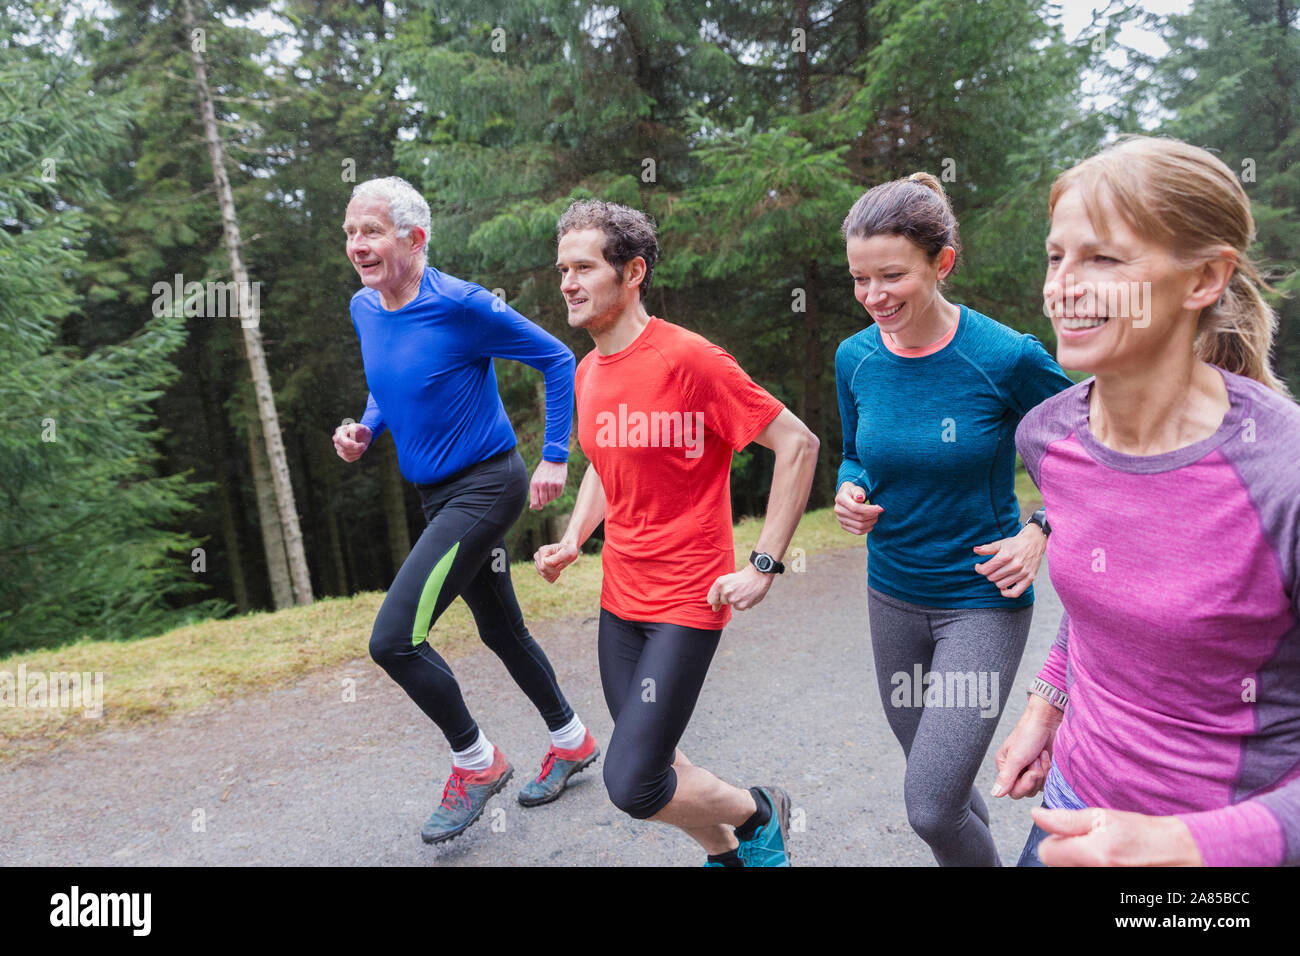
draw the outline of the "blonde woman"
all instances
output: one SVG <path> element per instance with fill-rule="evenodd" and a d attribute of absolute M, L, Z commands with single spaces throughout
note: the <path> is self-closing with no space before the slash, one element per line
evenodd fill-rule
<path fill-rule="evenodd" d="M 1056 641 L 1031 691 L 1028 708 L 998 754 L 994 796 L 1045 794 L 1021 860 L 1022 865 L 1275 865 L 1300 863 L 1300 468 L 1300 410 L 1267 366 L 1276 318 L 1259 294 L 1259 278 L 1246 253 L 1255 236 L 1249 200 L 1229 167 L 1206 151 L 1175 140 L 1133 136 L 1067 171 L 1053 185 L 1045 296 L 1056 329 L 1060 364 L 1095 376 L 1044 402 L 1019 425 L 1017 445 L 1051 515 L 1050 574 L 1065 610 Z"/>

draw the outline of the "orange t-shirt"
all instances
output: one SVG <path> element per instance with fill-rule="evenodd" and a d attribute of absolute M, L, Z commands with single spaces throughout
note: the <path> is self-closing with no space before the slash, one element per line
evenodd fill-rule
<path fill-rule="evenodd" d="M 714 613 L 705 599 L 716 577 L 736 571 L 729 482 L 733 449 L 739 452 L 783 410 L 783 404 L 751 380 L 729 353 L 692 332 L 653 316 L 633 344 L 614 354 L 587 353 L 575 372 L 579 443 L 601 479 L 606 495 L 605 538 L 601 606 L 621 618 L 718 630 L 730 620 L 730 606 Z"/>

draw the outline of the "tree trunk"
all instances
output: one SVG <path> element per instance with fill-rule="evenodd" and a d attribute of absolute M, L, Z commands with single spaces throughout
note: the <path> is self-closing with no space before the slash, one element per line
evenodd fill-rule
<path fill-rule="evenodd" d="M 805 302 L 803 381 L 803 408 L 804 424 L 820 439 L 824 438 L 823 389 L 824 363 L 822 353 L 819 295 L 820 278 L 817 260 L 811 260 L 806 264 L 804 281 L 806 293 Z M 826 477 L 814 482 L 808 507 L 818 507 L 825 503 Z M 822 441 L 822 456 L 829 456 L 835 446 L 836 442 Z M 827 476 L 827 468 L 818 468 L 818 475 Z"/>
<path fill-rule="evenodd" d="M 241 614 L 248 613 L 252 608 L 244 575 L 237 531 L 231 501 L 224 460 L 218 468 L 219 485 L 218 490 L 222 519 L 224 542 L 237 611 Z"/>
<path fill-rule="evenodd" d="M 273 606 L 277 610 L 294 605 L 294 597 L 288 563 L 279 519 L 275 505 L 275 490 L 269 474 L 270 470 L 267 460 L 265 444 L 259 431 L 257 417 L 249 414 L 247 424 L 250 457 L 259 519 L 271 588 Z"/>
<path fill-rule="evenodd" d="M 336 582 L 335 594 L 346 595 L 351 593 L 348 584 L 343 547 L 336 514 L 334 508 L 326 508 L 327 531 Z"/>
<path fill-rule="evenodd" d="M 800 112 L 805 114 L 812 111 L 812 105 L 810 91 L 810 64 L 807 50 L 811 42 L 811 26 L 808 7 L 808 0 L 799 0 L 798 7 L 798 13 L 799 25 L 803 32 L 803 42 L 799 51 L 797 69 L 800 100 Z"/>
<path fill-rule="evenodd" d="M 242 257 L 242 245 L 232 192 L 227 174 L 202 52 L 194 38 L 195 22 L 191 0 L 182 0 L 183 16 L 195 75 L 201 120 L 210 155 L 232 277 L 240 291 L 240 320 L 257 404 L 260 428 L 263 437 L 295 600 L 299 604 L 309 604 L 313 600 L 310 578 L 285 454 L 259 328 L 260 296 L 253 295 Z"/>
<path fill-rule="evenodd" d="M 819 272 L 817 260 L 813 259 L 806 262 L 804 279 L 805 297 L 803 384 L 803 415 L 805 425 L 820 439 L 823 435 L 822 388 L 823 370 L 819 299 Z M 807 50 L 811 42 L 811 25 L 807 0 L 799 0 L 798 9 L 799 23 L 804 32 L 804 44 L 798 54 L 798 89 L 801 114 L 812 112 L 809 57 Z M 817 507 L 827 499 L 821 492 L 827 483 L 824 478 L 814 483 L 808 507 Z M 823 442 L 823 455 L 827 455 L 835 443 Z M 818 468 L 818 475 L 826 475 L 826 469 Z"/>
<path fill-rule="evenodd" d="M 392 572 L 395 576 L 411 550 L 411 544 L 406 514 L 404 480 L 400 472 L 393 441 L 384 441 L 381 446 L 379 463 L 381 483 L 381 492 L 387 527 Z"/>
<path fill-rule="evenodd" d="M 217 496 L 221 512 L 223 544 L 226 553 L 233 594 L 238 612 L 242 614 L 249 612 L 252 608 L 243 571 L 241 551 L 234 510 L 231 501 L 229 471 L 231 457 L 225 429 L 225 416 L 221 414 L 220 403 L 212 393 L 212 383 L 204 368 L 205 357 L 200 350 L 196 363 L 201 408 L 208 437 L 208 448 L 215 452 L 214 468 L 218 479 Z M 208 340 L 206 336 L 200 336 L 198 344 L 201 351 Z"/>
<path fill-rule="evenodd" d="M 351 593 L 359 591 L 367 585 L 367 579 L 357 560 L 353 538 L 350 530 L 353 526 L 349 521 L 338 523 L 345 566 L 352 588 Z"/>
<path fill-rule="evenodd" d="M 1281 32 L 1277 40 L 1278 53 L 1275 57 L 1273 71 L 1279 94 L 1277 98 L 1278 108 L 1275 114 L 1273 151 L 1280 150 L 1292 131 L 1291 104 L 1292 100 L 1290 72 L 1287 68 L 1285 54 L 1289 31 L 1290 13 L 1284 0 L 1277 0 L 1277 24 Z M 1276 175 L 1271 202 L 1275 207 L 1284 208 L 1286 204 L 1285 179 Z"/>
<path fill-rule="evenodd" d="M 297 499 L 300 503 L 297 509 L 302 528 L 315 529 L 314 540 L 320 541 L 320 530 L 316 494 L 319 490 L 314 477 L 313 459 L 321 459 L 319 443 L 310 453 L 303 447 L 301 442 L 294 441 L 286 450 L 286 457 L 291 453 L 295 454 L 297 460 L 293 470 L 301 477 L 301 492 Z M 304 553 L 306 550 L 306 540 L 304 536 Z"/>

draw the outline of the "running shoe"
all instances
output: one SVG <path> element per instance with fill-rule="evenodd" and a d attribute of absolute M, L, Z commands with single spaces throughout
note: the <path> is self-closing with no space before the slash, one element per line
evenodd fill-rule
<path fill-rule="evenodd" d="M 773 809 L 768 822 L 756 832 L 751 839 L 740 841 L 737 852 L 746 867 L 791 867 L 788 838 L 790 814 L 790 799 L 786 791 L 779 787 L 770 786 L 758 788 Z"/>
<path fill-rule="evenodd" d="M 525 807 L 532 807 L 550 802 L 559 797 L 571 777 L 593 763 L 601 753 L 588 729 L 582 744 L 573 750 L 552 746 L 544 757 L 539 775 L 523 787 L 518 796 L 518 802 Z"/>
<path fill-rule="evenodd" d="M 489 798 L 504 788 L 513 773 L 513 769 L 498 746 L 492 766 L 485 771 L 470 771 L 454 767 L 444 788 L 442 801 L 422 827 L 421 835 L 425 844 L 435 844 L 451 840 L 463 833 L 480 817 Z"/>

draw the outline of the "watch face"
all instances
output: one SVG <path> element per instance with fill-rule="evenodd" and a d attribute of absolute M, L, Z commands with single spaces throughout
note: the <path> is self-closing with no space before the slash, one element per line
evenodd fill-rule
<path fill-rule="evenodd" d="M 769 555 L 761 554 L 755 560 L 755 567 L 763 573 L 770 572 L 774 565 L 774 561 Z"/>

